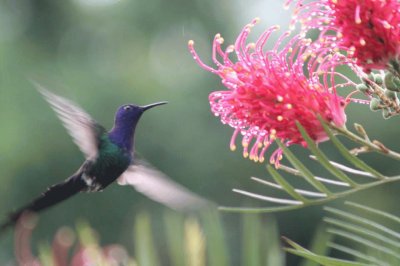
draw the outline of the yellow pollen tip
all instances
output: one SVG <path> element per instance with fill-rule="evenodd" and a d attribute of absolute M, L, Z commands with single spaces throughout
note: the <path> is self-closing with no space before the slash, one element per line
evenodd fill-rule
<path fill-rule="evenodd" d="M 230 145 L 230 149 L 231 151 L 235 151 L 236 149 L 236 145 Z"/>
<path fill-rule="evenodd" d="M 250 155 L 249 158 L 250 160 L 254 160 L 254 156 L 252 155 Z"/>
<path fill-rule="evenodd" d="M 278 95 L 277 97 L 277 101 L 280 102 L 282 102 L 284 98 L 282 96 Z"/>
<path fill-rule="evenodd" d="M 249 144 L 248 142 L 244 142 L 243 140 L 242 145 L 244 148 L 247 148 Z"/>
<path fill-rule="evenodd" d="M 259 23 L 261 19 L 258 17 L 255 18 L 253 23 L 255 24 Z"/>
<path fill-rule="evenodd" d="M 337 4 L 337 0 L 331 0 L 331 1 L 333 4 Z"/>
<path fill-rule="evenodd" d="M 188 42 L 188 46 L 192 47 L 194 45 L 194 41 L 193 40 L 189 40 Z"/>
<path fill-rule="evenodd" d="M 233 52 L 234 51 L 234 47 L 235 46 L 231 45 L 227 47 L 226 52 L 229 53 Z"/>
<path fill-rule="evenodd" d="M 264 162 L 265 158 L 263 156 L 259 158 L 259 162 L 262 163 Z"/>
<path fill-rule="evenodd" d="M 250 155 L 249 154 L 248 152 L 244 152 L 243 155 L 244 158 L 246 158 Z"/>
<path fill-rule="evenodd" d="M 255 43 L 249 43 L 247 46 L 247 48 L 252 49 L 254 49 L 256 45 Z"/>
<path fill-rule="evenodd" d="M 262 142 L 259 142 L 257 146 L 259 147 L 257 148 L 262 148 L 263 145 Z"/>
<path fill-rule="evenodd" d="M 284 156 L 280 155 L 279 154 L 278 161 L 281 161 L 283 157 Z"/>
<path fill-rule="evenodd" d="M 253 158 L 254 162 L 258 162 L 259 160 L 258 156 L 254 156 Z"/>
<path fill-rule="evenodd" d="M 362 22 L 363 21 L 359 18 L 358 18 L 355 20 L 356 24 L 361 24 Z"/>
<path fill-rule="evenodd" d="M 224 43 L 224 39 L 221 37 L 220 36 L 217 40 L 219 44 L 223 44 Z"/>
<path fill-rule="evenodd" d="M 292 104 L 288 103 L 287 105 L 286 103 L 286 108 L 288 109 L 292 109 L 293 108 Z"/>
<path fill-rule="evenodd" d="M 342 38 L 343 36 L 344 35 L 340 32 L 338 32 L 337 35 L 338 38 Z"/>
<path fill-rule="evenodd" d="M 362 46 L 365 46 L 366 45 L 366 41 L 362 38 L 361 37 L 360 41 L 359 41 Z"/>
<path fill-rule="evenodd" d="M 283 119 L 283 116 L 279 115 L 278 117 L 277 115 L 277 120 L 280 121 L 284 120 Z"/>
<path fill-rule="evenodd" d="M 271 129 L 270 131 L 270 135 L 276 135 L 276 133 L 277 133 L 275 129 Z"/>

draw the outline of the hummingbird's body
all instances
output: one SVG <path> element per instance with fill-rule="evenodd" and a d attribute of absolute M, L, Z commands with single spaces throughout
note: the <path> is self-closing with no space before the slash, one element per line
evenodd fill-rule
<path fill-rule="evenodd" d="M 118 178 L 126 175 L 125 179 L 130 177 L 134 171 L 126 170 L 133 164 L 134 142 L 134 134 L 137 123 L 144 111 L 158 105 L 164 104 L 167 102 L 161 102 L 141 107 L 131 104 L 121 106 L 117 111 L 115 116 L 114 127 L 108 132 L 79 107 L 68 100 L 54 94 L 39 86 L 39 90 L 57 113 L 81 150 L 85 155 L 86 159 L 78 171 L 63 182 L 52 186 L 29 204 L 10 215 L 9 219 L 0 226 L 0 231 L 15 223 L 25 211 L 37 212 L 60 202 L 79 192 L 94 192 L 102 190 L 112 183 Z M 130 182 L 123 181 L 125 184 Z"/>
<path fill-rule="evenodd" d="M 132 162 L 133 158 L 132 151 L 120 146 L 112 141 L 109 136 L 109 134 L 104 134 L 100 139 L 98 156 L 93 160 L 89 159 L 85 161 L 80 170 L 82 172 L 81 177 L 86 184 L 86 190 L 90 192 L 95 191 L 100 191 L 116 180 L 129 166 Z"/>

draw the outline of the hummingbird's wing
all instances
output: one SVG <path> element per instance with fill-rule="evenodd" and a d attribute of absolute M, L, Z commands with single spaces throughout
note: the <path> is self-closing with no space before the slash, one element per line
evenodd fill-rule
<path fill-rule="evenodd" d="M 81 108 L 71 101 L 55 94 L 49 91 L 37 83 L 34 83 L 38 90 L 44 97 L 51 106 L 63 123 L 63 124 L 77 145 L 84 154 L 87 159 L 93 158 L 97 156 L 100 137 L 106 130 L 99 124 L 88 114 Z"/>
<path fill-rule="evenodd" d="M 211 202 L 204 199 L 189 190 L 181 185 L 173 181 L 165 174 L 151 166 L 146 162 L 141 160 L 141 161 L 136 160 L 134 164 L 129 167 L 119 178 L 117 181 L 119 185 L 129 185 L 134 187 L 139 192 L 153 200 L 161 203 L 172 209 L 180 211 L 189 211 L 211 206 Z"/>

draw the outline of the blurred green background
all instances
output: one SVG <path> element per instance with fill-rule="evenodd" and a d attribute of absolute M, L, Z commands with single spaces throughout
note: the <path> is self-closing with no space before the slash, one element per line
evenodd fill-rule
<path fill-rule="evenodd" d="M 8 212 L 26 203 L 50 185 L 62 180 L 74 172 L 81 164 L 83 157 L 53 112 L 28 80 L 32 78 L 55 85 L 50 90 L 73 100 L 83 107 L 98 121 L 108 128 L 112 126 L 114 111 L 124 103 L 146 104 L 163 100 L 169 101 L 168 105 L 145 114 L 137 130 L 137 150 L 155 166 L 191 190 L 221 205 L 238 206 L 261 206 L 266 203 L 251 200 L 231 192 L 232 187 L 267 193 L 267 189 L 251 181 L 249 176 L 268 177 L 264 166 L 242 158 L 241 151 L 231 152 L 228 145 L 233 130 L 223 125 L 209 112 L 208 95 L 212 90 L 223 89 L 219 78 L 199 68 L 187 50 L 187 41 L 194 38 L 197 50 L 204 61 L 210 63 L 212 38 L 217 33 L 221 33 L 227 45 L 232 43 L 243 26 L 256 16 L 262 20 L 249 38 L 254 40 L 266 27 L 280 23 L 285 30 L 290 19 L 290 12 L 282 9 L 283 1 L 269 0 L 234 1 L 222 0 L 169 0 L 130 1 L 126 0 L 21 1 L 1 0 L 0 5 L 0 183 L 0 217 L 5 217 Z M 78 217 L 87 220 L 99 234 L 103 243 L 120 243 L 129 248 L 133 245 L 132 234 L 134 216 L 141 210 L 149 210 L 156 221 L 163 208 L 127 187 L 112 185 L 102 193 L 81 194 L 41 214 L 39 224 L 33 235 L 33 250 L 39 241 L 51 241 L 56 230 L 63 225 L 74 226 Z M 348 108 L 349 125 L 356 121 L 364 125 L 371 135 L 394 149 L 400 150 L 397 117 L 385 122 L 379 113 L 370 113 L 368 106 L 354 104 Z M 276 215 L 281 234 L 307 246 L 323 214 L 319 206 Z M 398 214 L 396 197 L 399 185 L 391 185 L 359 193 L 351 199 Z M 240 265 L 240 215 L 231 213 L 221 213 L 232 265 Z M 0 264 L 4 265 L 13 259 L 13 236 L 10 230 L 0 241 Z M 380 161 L 380 157 L 366 156 L 366 160 L 373 166 L 387 174 L 399 173 L 399 167 L 391 161 Z M 287 265 L 295 265 L 297 260 L 289 257 Z M 334 153 L 331 158 L 341 161 L 340 155 Z M 305 153 L 300 148 L 293 148 L 300 154 Z"/>

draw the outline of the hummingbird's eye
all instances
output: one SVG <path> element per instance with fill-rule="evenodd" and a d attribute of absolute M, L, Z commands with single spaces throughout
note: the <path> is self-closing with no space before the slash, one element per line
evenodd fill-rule
<path fill-rule="evenodd" d="M 127 111 L 131 109 L 132 107 L 128 105 L 126 106 L 124 106 L 124 110 Z"/>

